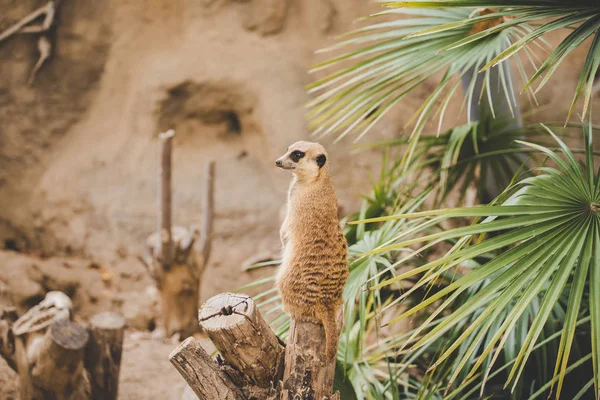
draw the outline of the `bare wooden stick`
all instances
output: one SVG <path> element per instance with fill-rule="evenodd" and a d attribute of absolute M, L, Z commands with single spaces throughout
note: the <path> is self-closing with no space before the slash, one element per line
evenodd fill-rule
<path fill-rule="evenodd" d="M 0 34 L 0 42 L 17 33 L 27 33 L 40 34 L 38 41 L 38 48 L 40 55 L 37 62 L 32 70 L 28 82 L 32 86 L 38 72 L 45 62 L 50 57 L 52 50 L 52 45 L 46 34 L 48 32 L 55 21 L 55 17 L 57 10 L 60 5 L 61 1 L 60 0 L 50 1 L 45 5 L 39 8 L 16 23 Z M 26 26 L 36 20 L 43 15 L 44 17 L 43 21 L 38 25 Z"/>
<path fill-rule="evenodd" d="M 243 400 L 244 398 L 240 390 L 231 381 L 227 376 L 211 358 L 193 337 L 189 337 L 183 342 L 170 354 L 169 359 L 171 362 L 193 390 L 200 400 Z"/>
<path fill-rule="evenodd" d="M 30 309 L 13 324 L 12 329 L 16 336 L 21 336 L 32 332 L 44 330 L 55 322 L 60 320 L 69 319 L 72 306 L 72 302 L 68 296 L 62 292 L 58 291 L 52 291 L 47 293 L 45 297 L 41 302 Z"/>
<path fill-rule="evenodd" d="M 205 165 L 204 177 L 203 200 L 203 210 L 200 245 L 202 261 L 205 267 L 210 257 L 212 245 L 212 235 L 214 215 L 214 161 L 208 161 Z"/>
<path fill-rule="evenodd" d="M 40 32 L 47 31 L 53 22 L 56 9 L 54 1 L 49 1 L 48 3 L 29 14 L 0 34 L 0 42 L 21 31 L 25 31 L 27 34 L 26 26 L 34 21 L 44 14 L 45 17 L 43 23 L 35 33 Z"/>
<path fill-rule="evenodd" d="M 51 43 L 46 35 L 41 35 L 38 39 L 38 48 L 40 55 L 35 65 L 30 74 L 30 77 L 28 83 L 29 85 L 33 85 L 38 72 L 41 68 L 45 62 L 51 55 L 52 47 Z"/>
<path fill-rule="evenodd" d="M 89 329 L 90 337 L 86 350 L 85 359 L 85 367 L 90 373 L 92 389 L 92 400 L 117 400 L 119 375 L 125 324 L 125 319 L 119 314 L 109 312 L 105 312 L 94 315 L 91 320 Z"/>
<path fill-rule="evenodd" d="M 204 331 L 210 338 L 227 364 L 242 374 L 251 384 L 266 388 L 275 386 L 282 376 L 283 372 L 283 364 L 284 348 L 282 344 L 264 320 L 250 297 L 244 294 L 222 293 L 211 298 L 204 303 L 199 313 L 200 324 Z"/>
<path fill-rule="evenodd" d="M 173 260 L 173 248 L 172 233 L 171 229 L 172 225 L 171 217 L 172 207 L 171 201 L 172 181 L 172 141 L 174 134 L 173 129 L 159 135 L 160 151 L 161 161 L 159 171 L 159 208 L 158 228 L 160 243 L 158 258 L 165 266 L 170 266 Z"/>
<path fill-rule="evenodd" d="M 297 320 L 291 318 L 290 332 L 285 355 L 285 367 L 281 400 L 290 400 L 298 398 L 333 399 L 332 394 L 336 359 L 327 360 L 324 354 L 325 333 L 322 325 L 318 323 Z"/>

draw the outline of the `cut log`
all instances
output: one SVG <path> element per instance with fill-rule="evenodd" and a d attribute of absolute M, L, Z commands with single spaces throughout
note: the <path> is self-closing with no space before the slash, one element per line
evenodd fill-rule
<path fill-rule="evenodd" d="M 85 366 L 90 374 L 93 400 L 116 400 L 117 398 L 120 366 L 125 326 L 125 319 L 119 314 L 109 312 L 105 312 L 94 315 L 91 320 L 89 329 L 90 337 L 86 350 L 85 359 Z"/>
<path fill-rule="evenodd" d="M 199 314 L 200 325 L 216 347 L 227 364 L 239 372 L 253 384 L 264 388 L 273 387 L 281 379 L 283 371 L 284 347 L 278 338 L 264 320 L 252 299 L 248 296 L 243 294 L 223 293 L 210 298 L 201 308 Z"/>
<path fill-rule="evenodd" d="M 30 369 L 32 387 L 29 392 L 32 399 L 79 399 L 86 400 L 91 398 L 91 389 L 88 375 L 83 365 L 85 347 L 89 337 L 87 330 L 83 327 L 68 320 L 62 320 L 54 323 L 39 342 L 28 347 L 27 352 Z"/>
<path fill-rule="evenodd" d="M 63 399 L 68 400 L 80 399 L 85 400 L 90 398 L 91 390 L 88 374 L 83 365 L 85 346 L 88 340 L 88 334 L 85 328 L 70 321 L 71 300 L 63 292 L 49 292 L 43 300 L 18 319 L 15 311 L 3 312 L 0 321 L 0 327 L 10 329 L 6 335 L 2 328 L 2 344 L 0 353 L 12 358 L 11 366 L 16 369 L 20 378 L 21 400 Z"/>
<path fill-rule="evenodd" d="M 227 376 L 204 350 L 200 345 L 193 337 L 189 337 L 184 341 L 170 354 L 169 359 L 191 388 L 200 400 L 244 400 L 241 390 L 236 387 Z"/>
<path fill-rule="evenodd" d="M 289 337 L 285 354 L 285 368 L 283 382 L 283 388 L 281 392 L 281 400 L 312 399 L 334 399 L 339 398 L 339 394 L 332 395 L 336 359 L 327 360 L 324 355 L 325 333 L 322 325 L 318 323 L 296 320 L 291 318 Z"/>

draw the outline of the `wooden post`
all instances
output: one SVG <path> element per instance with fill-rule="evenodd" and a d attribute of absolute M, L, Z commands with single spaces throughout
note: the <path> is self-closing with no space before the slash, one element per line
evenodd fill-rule
<path fill-rule="evenodd" d="M 336 359 L 327 360 L 324 356 L 325 333 L 322 325 L 318 323 L 297 320 L 291 319 L 289 336 L 285 354 L 285 367 L 281 400 L 312 399 L 339 399 L 339 393 L 332 395 Z"/>
<path fill-rule="evenodd" d="M 214 193 L 214 162 L 210 161 L 205 164 L 203 204 L 200 238 L 200 256 L 193 250 L 198 233 L 197 229 L 193 226 L 188 229 L 180 226 L 171 227 L 171 189 L 172 139 L 175 132 L 171 130 L 159 135 L 161 158 L 161 165 L 159 169 L 159 206 L 158 231 L 149 236 L 146 243 L 146 255 L 139 258 L 147 267 L 161 294 L 161 306 L 162 322 L 168 337 L 176 334 L 185 337 L 196 332 L 199 328 L 196 320 L 201 277 L 210 257 L 212 236 Z"/>
<path fill-rule="evenodd" d="M 212 246 L 212 236 L 214 216 L 214 161 L 209 161 L 205 163 L 204 174 L 203 201 L 203 215 L 201 229 L 200 250 L 202 258 L 201 263 L 203 268 L 205 267 L 210 257 Z"/>
<path fill-rule="evenodd" d="M 281 342 L 263 319 L 253 300 L 248 296 L 243 294 L 223 293 L 210 298 L 202 307 L 199 312 L 200 325 L 216 347 L 227 364 L 243 375 L 253 385 L 265 388 L 275 387 L 283 373 L 284 348 Z"/>
<path fill-rule="evenodd" d="M 159 198 L 159 204 L 158 208 L 159 212 L 158 225 L 158 229 L 160 241 L 159 253 L 157 255 L 162 264 L 169 267 L 173 261 L 173 249 L 171 216 L 172 208 L 171 196 L 172 184 L 172 141 L 174 134 L 173 129 L 159 135 L 160 153 L 161 160 L 159 170 L 158 188 Z"/>
<path fill-rule="evenodd" d="M 178 346 L 169 356 L 170 361 L 184 378 L 188 384 L 193 390 L 200 400 L 244 400 L 244 397 L 239 389 L 233 384 L 229 378 L 210 357 L 193 337 L 189 337 Z"/>
<path fill-rule="evenodd" d="M 120 366 L 125 326 L 125 319 L 119 314 L 109 312 L 105 312 L 94 315 L 91 320 L 89 329 L 90 337 L 86 350 L 85 359 L 85 367 L 89 371 L 91 379 L 92 397 L 93 400 L 116 400 L 117 398 Z"/>
<path fill-rule="evenodd" d="M 68 320 L 55 321 L 40 341 L 32 344 L 27 350 L 32 386 L 28 391 L 32 399 L 55 399 L 86 400 L 91 398 L 91 389 L 88 375 L 83 365 L 84 350 L 89 337 L 87 330 L 83 327 Z"/>

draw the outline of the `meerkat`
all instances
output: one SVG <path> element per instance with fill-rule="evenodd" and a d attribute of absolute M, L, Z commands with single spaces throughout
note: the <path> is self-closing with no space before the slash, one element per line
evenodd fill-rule
<path fill-rule="evenodd" d="M 285 310 L 297 319 L 319 322 L 323 325 L 326 338 L 325 354 L 328 359 L 334 358 L 337 352 L 337 338 L 339 334 L 336 321 L 336 315 L 343 303 L 343 290 L 348 277 L 347 254 L 347 243 L 339 223 L 337 199 L 329 172 L 328 155 L 323 146 L 317 143 L 299 141 L 290 146 L 285 154 L 274 162 L 277 167 L 294 172 L 294 177 L 289 187 L 286 216 L 280 231 L 283 253 L 282 263 L 276 277 L 276 284 L 280 293 Z"/>

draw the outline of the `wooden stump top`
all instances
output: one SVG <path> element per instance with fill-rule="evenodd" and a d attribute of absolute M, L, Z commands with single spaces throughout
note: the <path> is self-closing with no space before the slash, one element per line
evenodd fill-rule
<path fill-rule="evenodd" d="M 124 327 L 126 323 L 125 318 L 121 315 L 116 313 L 110 312 L 103 312 L 93 316 L 90 321 L 91 325 L 96 328 L 104 330 L 120 330 Z"/>
<path fill-rule="evenodd" d="M 65 349 L 70 350 L 80 350 L 85 346 L 89 338 L 88 331 L 83 327 L 68 320 L 62 320 L 54 323 L 51 327 L 50 331 L 53 342 Z"/>
<path fill-rule="evenodd" d="M 247 318 L 251 318 L 254 314 L 254 302 L 250 301 L 250 297 L 244 294 L 224 293 L 214 296 L 204 303 L 199 311 L 198 318 L 203 329 L 207 331 L 218 331 L 224 329 L 230 328 L 239 324 Z"/>

